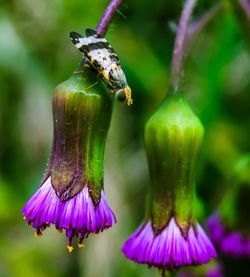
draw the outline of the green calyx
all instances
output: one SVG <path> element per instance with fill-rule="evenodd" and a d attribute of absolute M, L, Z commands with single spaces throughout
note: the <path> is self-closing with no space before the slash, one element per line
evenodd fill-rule
<path fill-rule="evenodd" d="M 103 176 L 104 172 L 103 168 L 104 154 L 106 139 L 110 124 L 113 104 L 113 99 L 110 95 L 100 79 L 96 80 L 96 74 L 92 73 L 88 68 L 84 68 L 83 72 L 74 74 L 67 80 L 58 86 L 55 90 L 53 100 L 54 134 L 52 151 L 47 175 L 51 175 L 52 184 L 58 196 L 63 202 L 74 196 L 88 184 L 89 191 L 95 204 L 99 203 L 103 186 Z"/>
<path fill-rule="evenodd" d="M 148 121 L 145 128 L 145 144 L 151 181 L 150 192 L 150 202 L 147 216 L 151 218 L 153 222 L 153 227 L 156 233 L 164 229 L 173 216 L 185 236 L 190 226 L 194 220 L 193 212 L 195 192 L 195 176 L 198 159 L 203 138 L 204 129 L 199 119 L 194 113 L 185 98 L 179 93 L 168 95 L 157 110 Z"/>

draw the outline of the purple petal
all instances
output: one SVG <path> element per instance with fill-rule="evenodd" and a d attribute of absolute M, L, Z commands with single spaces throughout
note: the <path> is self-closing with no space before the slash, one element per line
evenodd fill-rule
<path fill-rule="evenodd" d="M 210 237 L 217 247 L 224 255 L 234 257 L 250 257 L 250 238 L 248 239 L 245 238 L 244 235 L 239 232 L 230 230 L 224 227 L 222 223 L 221 217 L 217 214 L 213 214 L 207 221 L 207 225 Z"/>
<path fill-rule="evenodd" d="M 248 237 L 246 241 L 245 249 L 246 257 L 250 258 L 250 237 Z"/>
<path fill-rule="evenodd" d="M 213 242 L 217 245 L 219 245 L 221 241 L 224 236 L 225 233 L 224 226 L 221 221 L 220 215 L 216 213 L 209 217 L 206 223 L 206 224 L 208 231 L 209 236 Z"/>
<path fill-rule="evenodd" d="M 192 226 L 190 229 L 187 238 L 184 238 L 178 226 L 175 222 L 174 218 L 172 218 L 167 226 L 159 235 L 155 235 L 153 231 L 151 221 L 149 221 L 145 224 L 140 226 L 136 231 L 123 245 L 122 250 L 127 258 L 138 263 L 143 263 L 161 268 L 171 269 L 189 265 L 203 264 L 209 262 L 209 260 L 216 257 L 216 252 L 212 244 L 199 224 L 198 223 L 196 233 Z"/>
<path fill-rule="evenodd" d="M 37 234 L 40 235 L 45 228 L 50 224 L 54 224 L 57 229 L 66 229 L 66 235 L 69 239 L 71 244 L 73 236 L 80 236 L 80 240 L 81 240 L 90 233 L 96 233 L 112 226 L 116 221 L 115 215 L 107 203 L 103 190 L 101 193 L 101 199 L 96 209 L 89 193 L 87 185 L 77 195 L 65 202 L 60 202 L 60 199 L 56 195 L 51 183 L 51 178 L 49 177 L 45 182 L 30 199 L 23 208 L 22 212 L 27 222 L 31 223 L 33 227 L 37 229 Z"/>
<path fill-rule="evenodd" d="M 245 243 L 243 238 L 240 233 L 234 232 L 227 234 L 223 239 L 221 243 L 221 250 L 224 254 L 235 257 L 240 257 L 244 256 L 245 252 Z"/>

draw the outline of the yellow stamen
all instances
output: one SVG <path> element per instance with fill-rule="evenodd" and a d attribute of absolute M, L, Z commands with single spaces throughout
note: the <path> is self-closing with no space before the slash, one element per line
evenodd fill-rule
<path fill-rule="evenodd" d="M 74 248 L 72 247 L 74 246 L 67 245 L 67 248 L 70 254 L 72 252 Z"/>
<path fill-rule="evenodd" d="M 35 232 L 34 235 L 37 239 L 38 238 L 41 236 L 39 233 Z"/>
<path fill-rule="evenodd" d="M 78 247 L 80 248 L 84 248 L 85 246 L 86 245 L 82 243 L 78 243 Z"/>

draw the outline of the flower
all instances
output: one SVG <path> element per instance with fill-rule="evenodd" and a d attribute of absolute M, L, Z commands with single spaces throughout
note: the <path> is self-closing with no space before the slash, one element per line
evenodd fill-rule
<path fill-rule="evenodd" d="M 250 204 L 249 206 L 250 186 L 250 154 L 245 154 L 236 164 L 232 175 L 232 186 L 225 195 L 223 200 L 218 207 L 218 211 L 210 216 L 206 223 L 210 238 L 221 253 L 225 256 L 245 258 L 250 257 L 250 243 L 249 236 L 250 238 L 249 212 Z"/>
<path fill-rule="evenodd" d="M 209 217 L 206 223 L 207 227 L 207 228 L 209 232 L 210 237 L 212 236 L 213 239 L 212 239 L 215 244 L 218 244 L 223 239 L 225 231 L 219 215 L 216 213 Z"/>
<path fill-rule="evenodd" d="M 113 222 L 117 222 L 114 214 L 107 202 L 103 190 L 101 192 L 101 199 L 96 209 L 92 200 L 87 185 L 74 197 L 65 202 L 61 202 L 57 196 L 51 182 L 50 176 L 29 200 L 24 207 L 22 211 L 27 221 L 32 224 L 32 227 L 36 229 L 36 236 L 42 235 L 42 231 L 51 224 L 55 225 L 56 229 L 61 230 L 66 230 L 66 235 L 69 240 L 68 248 L 70 252 L 73 250 L 72 241 L 74 236 L 79 236 L 79 240 L 78 247 L 83 247 L 82 241 L 90 233 L 96 233 L 112 226 Z"/>
<path fill-rule="evenodd" d="M 244 237 L 244 235 L 239 232 L 235 231 L 229 231 L 226 227 L 222 222 L 222 220 L 221 216 L 217 213 L 214 213 L 207 221 L 207 226 L 209 233 L 209 235 L 211 239 L 216 246 L 224 255 L 234 257 L 250 257 L 249 248 L 249 241 L 248 239 Z"/>
<path fill-rule="evenodd" d="M 169 269 L 169 270 L 180 267 L 184 265 L 197 265 L 207 263 L 211 258 L 216 256 L 214 248 L 201 226 L 198 223 L 196 227 L 191 226 L 186 237 L 184 237 L 174 218 L 171 218 L 169 224 L 162 230 L 160 234 L 156 235 L 155 234 L 152 227 L 152 222 L 150 221 L 140 226 L 134 234 L 127 240 L 122 249 L 127 258 L 139 263 L 144 263 L 156 267 Z"/>
<path fill-rule="evenodd" d="M 65 230 L 69 241 L 67 249 L 71 252 L 73 249 L 73 237 L 79 237 L 79 247 L 83 247 L 82 241 L 91 233 L 97 233 L 112 226 L 116 221 L 115 215 L 109 206 L 104 195 L 103 182 L 103 164 L 105 144 L 110 122 L 112 111 L 113 100 L 107 93 L 102 83 L 90 87 L 96 81 L 94 73 L 86 68 L 83 73 L 77 73 L 56 88 L 53 99 L 54 135 L 52 149 L 47 171 L 40 187 L 35 194 L 31 197 L 22 210 L 25 220 L 36 229 L 36 235 L 40 236 L 47 227 L 52 224 L 60 231 Z"/>
<path fill-rule="evenodd" d="M 148 121 L 145 128 L 145 145 L 147 154 L 151 183 L 149 190 L 149 200 L 147 204 L 146 216 L 143 223 L 137 230 L 123 245 L 122 250 L 126 257 L 135 262 L 145 264 L 159 268 L 164 272 L 165 269 L 170 270 L 184 266 L 205 264 L 211 259 L 216 257 L 216 252 L 211 242 L 195 218 L 194 209 L 195 191 L 194 182 L 196 169 L 203 136 L 203 127 L 198 117 L 194 114 L 189 105 L 180 92 L 169 94 L 157 110 Z"/>

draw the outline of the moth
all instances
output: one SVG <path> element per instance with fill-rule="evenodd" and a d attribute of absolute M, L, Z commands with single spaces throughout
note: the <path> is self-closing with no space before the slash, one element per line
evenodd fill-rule
<path fill-rule="evenodd" d="M 126 103 L 127 105 L 131 105 L 133 103 L 130 86 L 129 88 L 124 72 L 121 67 L 120 61 L 115 51 L 106 39 L 95 31 L 91 29 L 86 29 L 86 36 L 84 37 L 80 34 L 76 32 L 70 32 L 70 37 L 75 46 L 82 52 L 83 52 L 90 66 L 95 69 L 107 85 L 118 101 Z"/>

